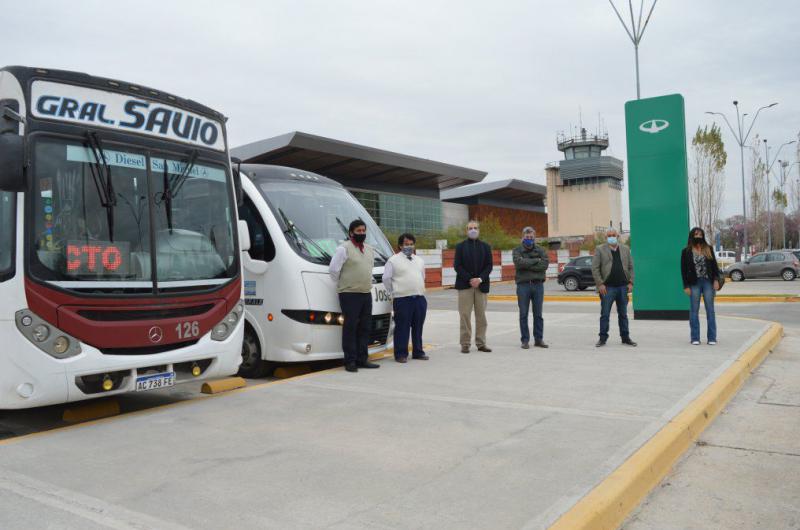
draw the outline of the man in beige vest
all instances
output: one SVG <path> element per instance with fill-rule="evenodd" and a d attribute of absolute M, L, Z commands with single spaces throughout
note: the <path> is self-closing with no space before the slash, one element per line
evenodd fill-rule
<path fill-rule="evenodd" d="M 389 258 L 384 270 L 383 283 L 392 298 L 394 314 L 394 354 L 396 362 L 407 363 L 408 353 L 409 329 L 411 333 L 413 359 L 424 360 L 430 359 L 423 349 L 422 332 L 427 310 L 427 302 L 425 296 L 425 266 L 423 260 L 415 254 L 415 236 L 405 232 L 398 237 L 398 252 Z"/>
<path fill-rule="evenodd" d="M 362 220 L 356 219 L 350 223 L 349 232 L 350 239 L 338 247 L 331 261 L 329 271 L 331 277 L 336 283 L 342 313 L 344 320 L 342 328 L 342 346 L 344 354 L 345 369 L 349 372 L 357 372 L 359 368 L 379 368 L 378 364 L 370 362 L 368 356 L 369 335 L 371 330 L 372 298 L 371 292 L 372 288 L 374 257 L 374 249 L 365 243 L 366 237 L 366 225 Z"/>

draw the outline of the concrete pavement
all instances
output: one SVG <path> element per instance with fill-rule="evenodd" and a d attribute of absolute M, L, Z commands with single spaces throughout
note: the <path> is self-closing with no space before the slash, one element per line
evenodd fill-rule
<path fill-rule="evenodd" d="M 625 530 L 703 530 L 800 529 L 800 353 L 800 321 L 785 328 L 786 336 L 781 344 L 753 375 L 723 413 L 686 454 L 683 459 L 631 516 L 624 526 Z"/>
<path fill-rule="evenodd" d="M 430 361 L 411 361 L 406 366 L 383 360 L 381 369 L 351 374 L 336 370 L 207 398 L 0 443 L 0 528 L 98 527 L 129 528 L 434 528 L 545 528 L 612 471 L 686 405 L 767 328 L 764 322 L 720 318 L 720 346 L 689 347 L 684 322 L 636 322 L 638 349 L 620 345 L 614 335 L 605 349 L 594 348 L 598 320 L 579 313 L 551 312 L 546 316 L 551 349 L 519 350 L 517 319 L 505 312 L 490 312 L 489 343 L 494 353 L 458 354 L 456 312 L 430 311 L 425 341 L 435 344 Z"/>

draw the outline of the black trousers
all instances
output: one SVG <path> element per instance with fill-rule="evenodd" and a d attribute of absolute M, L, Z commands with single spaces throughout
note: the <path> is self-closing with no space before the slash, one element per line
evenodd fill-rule
<path fill-rule="evenodd" d="M 344 320 L 342 334 L 342 344 L 345 364 L 362 363 L 368 361 L 368 348 L 370 335 L 372 327 L 372 293 L 339 293 L 339 300 Z"/>

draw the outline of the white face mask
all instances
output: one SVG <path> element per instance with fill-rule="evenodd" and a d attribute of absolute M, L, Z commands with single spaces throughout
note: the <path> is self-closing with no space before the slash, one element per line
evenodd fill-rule
<path fill-rule="evenodd" d="M 468 229 L 467 234 L 470 239 L 477 239 L 479 234 L 479 230 L 476 228 L 470 228 L 472 229 Z"/>

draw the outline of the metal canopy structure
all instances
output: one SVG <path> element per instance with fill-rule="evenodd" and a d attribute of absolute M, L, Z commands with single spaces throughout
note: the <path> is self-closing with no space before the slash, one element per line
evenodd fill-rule
<path fill-rule="evenodd" d="M 546 186 L 523 180 L 513 178 L 500 180 L 488 181 L 462 186 L 458 188 L 441 192 L 441 200 L 465 204 L 496 203 L 503 202 L 506 206 L 515 205 L 523 209 L 534 209 L 538 211 L 544 211 L 546 192 Z"/>
<path fill-rule="evenodd" d="M 295 131 L 290 133 L 252 143 L 232 149 L 231 154 L 246 163 L 280 165 L 309 171 L 331 178 L 348 187 L 380 187 L 386 189 L 403 189 L 410 193 L 414 190 L 428 190 L 436 193 L 472 182 L 480 181 L 486 176 L 485 172 L 447 164 Z"/>

